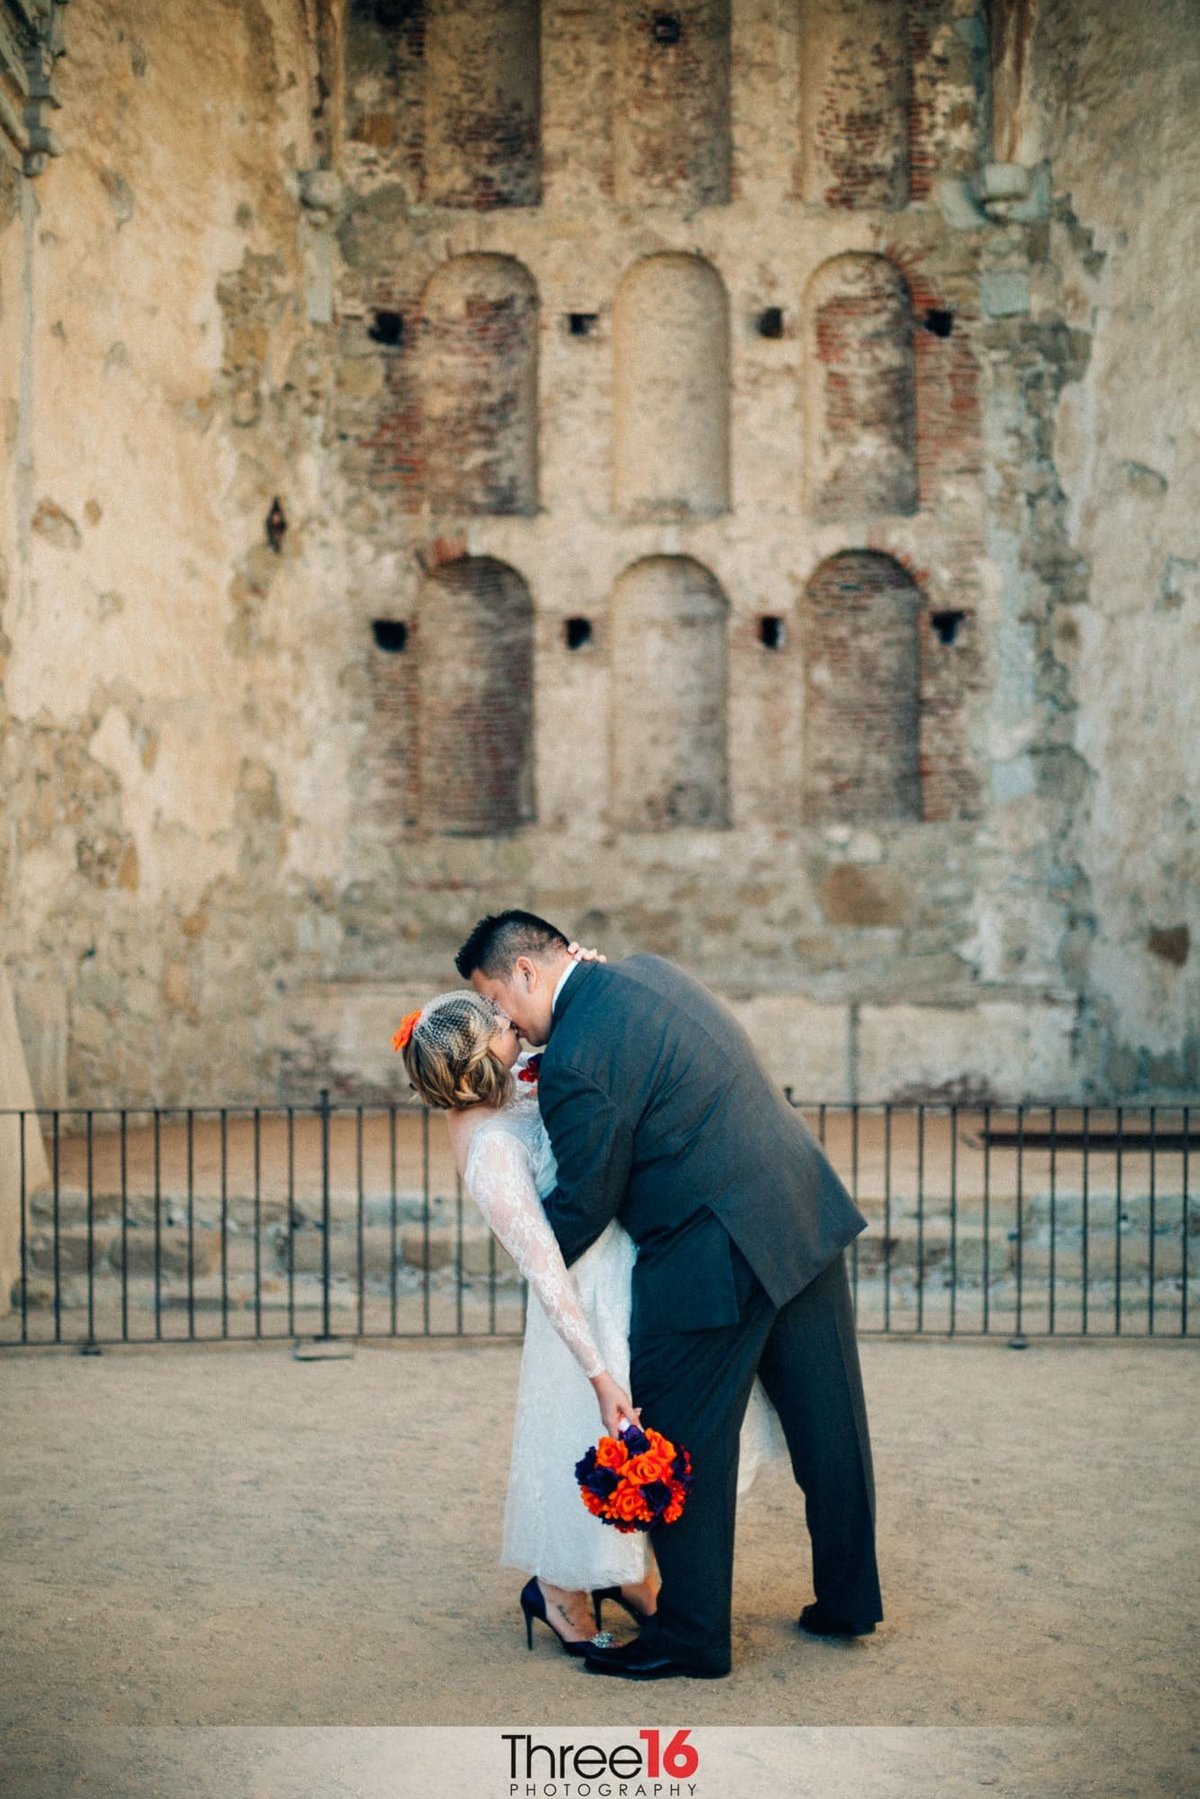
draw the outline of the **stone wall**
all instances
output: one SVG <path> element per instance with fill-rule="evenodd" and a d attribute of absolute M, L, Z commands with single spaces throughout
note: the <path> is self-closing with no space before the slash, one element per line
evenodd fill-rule
<path fill-rule="evenodd" d="M 203 0 L 169 15 L 151 0 L 73 0 L 56 77 L 64 153 L 33 178 L 0 163 L 0 394 L 8 459 L 0 500 L 4 956 L 41 1098 L 199 1100 L 397 1089 L 387 1018 L 451 979 L 450 955 L 480 911 L 526 902 L 616 954 L 642 946 L 682 959 L 739 1005 L 781 1076 L 821 1098 L 945 1092 L 1180 1095 L 1198 1082 L 1197 803 L 1196 296 L 1179 223 L 1200 197 L 1194 118 L 1199 29 L 1187 0 L 1152 0 L 1132 22 L 1115 2 L 979 7 L 971 0 L 699 0 L 661 9 L 591 0 L 348 0 Z"/>
<path fill-rule="evenodd" d="M 1158 0 L 1135 14 L 1110 0 L 1093 7 L 1041 8 L 1026 44 L 1013 32 L 1024 88 L 1009 120 L 1011 155 L 1026 163 L 1048 158 L 1053 174 L 1052 215 L 1031 259 L 1031 319 L 1049 380 L 1027 399 L 1028 441 L 1041 469 L 1026 503 L 1026 546 L 1004 575 L 1027 590 L 1020 623 L 1033 640 L 1039 709 L 1048 722 L 1037 784 L 1056 791 L 1061 835 L 1038 873 L 1071 884 L 1058 963 L 1086 997 L 1084 1060 L 1104 1090 L 1196 1091 L 1200 1083 L 1200 739 L 1194 699 L 1200 667 L 1200 292 L 1186 245 L 1200 205 L 1200 17 L 1187 0 Z M 1072 380 L 1088 339 L 1088 368 Z"/>
<path fill-rule="evenodd" d="M 5 953 L 42 1100 L 262 1090 L 274 1061 L 280 984 L 306 962 L 317 973 L 341 932 L 321 936 L 339 881 L 321 889 L 340 830 L 320 764 L 338 681 L 339 560 L 328 548 L 337 523 L 324 480 L 328 403 L 328 287 L 300 199 L 300 172 L 313 165 L 317 30 L 295 0 L 210 0 L 184 8 L 87 0 L 73 7 L 55 77 L 64 154 L 20 186 L 16 217 L 0 231 L 0 326 L 6 349 L 8 463 L 0 503 L 3 560 Z M 56 1032 L 66 1047 L 60 1060 L 39 1047 Z M 278 496 L 281 515 L 272 542 L 266 524 Z"/>

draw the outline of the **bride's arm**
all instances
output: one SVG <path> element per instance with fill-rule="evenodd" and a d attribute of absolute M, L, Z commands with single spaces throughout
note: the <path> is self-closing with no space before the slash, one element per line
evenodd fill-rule
<path fill-rule="evenodd" d="M 522 1145 L 511 1135 L 503 1130 L 489 1132 L 474 1146 L 467 1165 L 467 1187 L 485 1219 L 537 1295 L 551 1325 L 570 1350 L 594 1386 L 606 1427 L 613 1428 L 617 1413 L 636 1420 L 637 1414 L 625 1393 L 607 1373 L 556 1240 L 545 1217 Z"/>

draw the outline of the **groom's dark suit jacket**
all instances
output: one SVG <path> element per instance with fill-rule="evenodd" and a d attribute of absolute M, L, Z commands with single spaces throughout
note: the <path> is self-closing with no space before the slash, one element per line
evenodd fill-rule
<path fill-rule="evenodd" d="M 539 1101 L 558 1164 L 558 1185 L 544 1205 L 567 1262 L 573 1262 L 617 1215 L 639 1247 L 633 1286 L 633 1334 L 705 1329 L 738 1322 L 738 1303 L 729 1244 L 732 1238 L 775 1305 L 782 1306 L 825 1269 L 866 1224 L 817 1143 L 759 1063 L 745 1032 L 703 986 L 660 957 L 638 954 L 619 964 L 581 964 L 561 990 L 539 1075 Z"/>

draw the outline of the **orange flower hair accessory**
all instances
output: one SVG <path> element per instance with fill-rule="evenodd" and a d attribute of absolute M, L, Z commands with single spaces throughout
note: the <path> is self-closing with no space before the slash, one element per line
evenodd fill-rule
<path fill-rule="evenodd" d="M 417 1009 L 404 1016 L 392 1038 L 392 1045 L 394 1053 L 399 1053 L 408 1045 L 416 1025 L 421 1015 L 421 1009 Z"/>

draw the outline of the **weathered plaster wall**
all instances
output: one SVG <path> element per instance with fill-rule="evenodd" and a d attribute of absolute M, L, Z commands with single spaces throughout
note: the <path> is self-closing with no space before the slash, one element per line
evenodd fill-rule
<path fill-rule="evenodd" d="M 66 154 L 30 183 L 0 168 L 0 396 L 7 461 L 0 493 L 4 954 L 41 1097 L 216 1099 L 397 1086 L 387 1046 L 395 1005 L 447 983 L 452 951 L 481 909 L 527 902 L 617 953 L 643 946 L 683 959 L 735 1000 L 783 1079 L 820 1094 L 1178 1092 L 1197 1082 L 1196 743 L 1188 708 L 1197 683 L 1196 300 L 1180 221 L 1198 205 L 1194 8 L 1158 0 L 1127 21 L 1115 1 L 993 7 L 994 93 L 982 10 L 969 0 L 810 7 L 766 1 L 666 8 L 350 0 L 343 87 L 337 7 L 310 0 L 73 0 L 59 83 Z M 847 62 L 856 13 L 878 20 L 886 57 Z M 539 93 L 498 34 L 538 29 Z M 719 77 L 704 95 L 677 94 L 663 73 L 693 60 Z M 818 741 L 820 718 L 852 721 L 846 743 Z M 471 128 L 446 137 L 450 102 Z"/>
<path fill-rule="evenodd" d="M 314 89 L 309 21 L 295 0 L 217 0 L 168 10 L 150 0 L 85 0 L 71 10 L 69 52 L 56 71 L 69 150 L 23 191 L 31 222 L 22 243 L 19 219 L 4 229 L 0 326 L 6 346 L 20 337 L 23 301 L 31 315 L 20 355 L 3 363 L 23 384 L 17 455 L 5 478 L 5 950 L 43 1099 L 109 1095 L 252 1090 L 260 1084 L 275 1027 L 263 1024 L 277 976 L 320 931 L 321 897 L 307 899 L 293 816 L 310 813 L 310 867 L 332 808 L 309 806 L 310 769 L 336 671 L 320 471 L 325 402 L 319 331 L 307 319 L 305 224 L 297 196 L 298 172 L 309 164 Z M 263 528 L 275 494 L 284 496 L 289 528 L 276 555 Z M 66 1048 L 58 1060 L 43 1047 L 58 1034 Z"/>
<path fill-rule="evenodd" d="M 1195 1089 L 1200 1082 L 1200 456 L 1200 297 L 1194 259 L 1200 196 L 1200 12 L 1186 0 L 1158 0 L 1132 11 L 1115 1 L 1039 9 L 1025 52 L 1025 101 L 1014 117 L 1016 157 L 1052 159 L 1055 201 L 1044 262 L 1037 266 L 1034 309 L 1091 336 L 1090 358 L 1079 379 L 1063 389 L 1053 423 L 1052 456 L 1062 492 L 1065 539 L 1086 572 L 1086 604 L 1069 603 L 1058 612 L 1053 653 L 1062 667 L 1060 706 L 1071 720 L 1070 825 L 1063 838 L 1078 895 L 1059 959 L 1087 998 L 1094 1076 L 1110 1092 Z"/>

